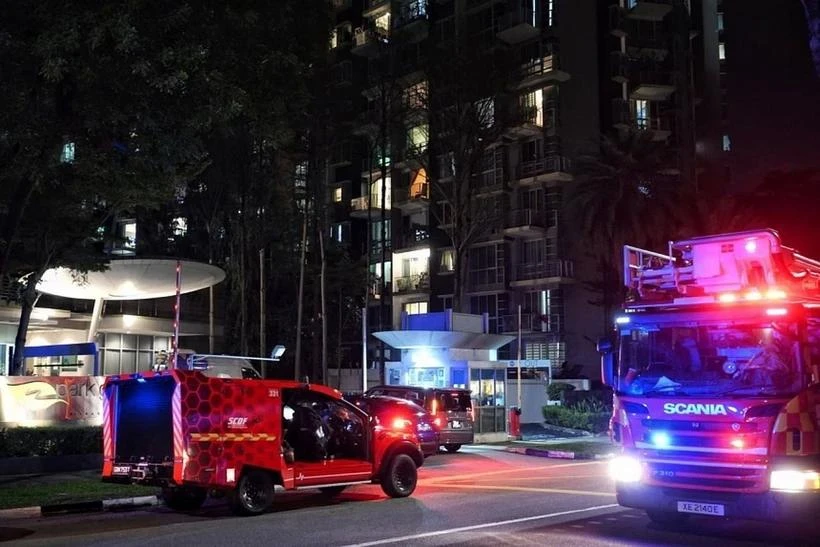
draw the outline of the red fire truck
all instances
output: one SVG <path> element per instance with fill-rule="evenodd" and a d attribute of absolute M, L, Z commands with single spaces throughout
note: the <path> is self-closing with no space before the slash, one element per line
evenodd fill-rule
<path fill-rule="evenodd" d="M 233 510 L 239 514 L 258 514 L 270 509 L 277 484 L 287 490 L 317 488 L 327 495 L 336 495 L 350 484 L 379 483 L 387 496 L 406 497 L 416 489 L 417 469 L 424 461 L 415 432 L 382 424 L 342 398 L 341 393 L 329 387 L 288 381 L 207 377 L 200 370 L 175 370 L 108 376 L 103 389 L 103 480 L 162 486 L 165 503 L 175 510 L 191 510 L 200 507 L 209 493 L 226 493 Z"/>
<path fill-rule="evenodd" d="M 610 463 L 620 505 L 646 510 L 652 521 L 669 524 L 680 523 L 692 514 L 783 522 L 815 522 L 820 509 L 820 264 L 782 245 L 778 233 L 770 229 L 708 236 L 670 242 L 666 254 L 625 246 L 623 260 L 627 298 L 623 313 L 616 318 L 616 341 L 600 341 L 603 381 L 614 388 L 614 410 L 610 425 L 612 439 L 623 451 Z"/>

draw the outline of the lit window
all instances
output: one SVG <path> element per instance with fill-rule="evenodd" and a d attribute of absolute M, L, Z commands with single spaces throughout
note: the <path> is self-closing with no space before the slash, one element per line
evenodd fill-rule
<path fill-rule="evenodd" d="M 60 159 L 61 163 L 73 163 L 75 154 L 75 143 L 69 142 L 64 144 L 62 150 Z"/>
<path fill-rule="evenodd" d="M 179 236 L 181 237 L 187 235 L 187 219 L 184 217 L 178 217 L 173 220 L 173 232 L 175 236 Z"/>
<path fill-rule="evenodd" d="M 554 6 L 554 0 L 548 0 L 547 3 L 547 10 L 548 26 L 553 26 Z"/>
<path fill-rule="evenodd" d="M 440 267 L 440 272 L 454 272 L 454 259 L 455 261 L 454 249 L 444 249 L 441 254 Z"/>
<path fill-rule="evenodd" d="M 423 124 L 410 129 L 408 133 L 408 148 L 416 153 L 421 153 L 426 150 L 428 141 L 428 128 L 426 124 Z"/>
<path fill-rule="evenodd" d="M 334 189 L 333 196 L 333 201 L 339 203 L 337 202 L 342 202 L 343 198 L 343 190 L 341 187 L 337 187 Z"/>
<path fill-rule="evenodd" d="M 722 147 L 723 151 L 730 151 L 731 149 L 731 143 L 729 135 L 723 135 L 722 142 Z"/>
<path fill-rule="evenodd" d="M 719 59 L 721 60 L 725 60 L 726 58 L 725 48 L 725 44 L 721 42 L 721 43 L 718 44 L 718 51 Z"/>
<path fill-rule="evenodd" d="M 724 14 L 719 12 L 717 15 L 717 30 L 719 31 L 723 31 L 724 29 Z"/>
<path fill-rule="evenodd" d="M 410 198 L 429 198 L 429 188 L 427 182 L 426 169 L 421 168 L 414 173 L 410 188 Z"/>
<path fill-rule="evenodd" d="M 649 110 L 648 101 L 644 100 L 634 100 L 635 112 L 635 122 L 638 128 L 643 129 L 647 129 L 649 125 Z"/>
<path fill-rule="evenodd" d="M 403 304 L 403 309 L 406 313 L 410 315 L 427 313 L 428 309 L 428 302 L 408 302 Z"/>

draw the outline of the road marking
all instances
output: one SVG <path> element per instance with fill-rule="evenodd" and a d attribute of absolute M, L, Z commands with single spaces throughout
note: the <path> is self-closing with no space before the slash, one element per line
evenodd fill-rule
<path fill-rule="evenodd" d="M 429 483 L 433 483 L 444 480 L 451 480 L 470 479 L 480 477 L 521 472 L 538 471 L 548 469 L 554 469 L 559 468 L 592 465 L 601 465 L 603 462 L 595 461 L 585 461 L 583 462 L 576 462 L 563 464 L 516 468 L 508 468 L 480 473 L 473 473 L 458 475 L 452 475 L 440 478 L 430 478 L 420 482 Z"/>
<path fill-rule="evenodd" d="M 435 484 L 437 488 L 471 489 L 478 490 L 503 490 L 510 491 L 531 492 L 550 493 L 571 494 L 595 496 L 608 497 L 615 497 L 614 493 L 565 489 L 528 487 L 505 486 L 497 485 L 480 485 L 458 484 Z"/>
<path fill-rule="evenodd" d="M 607 476 L 606 472 L 604 472 L 600 475 L 591 475 L 587 474 L 581 475 L 571 475 L 549 476 L 542 475 L 537 478 L 540 480 L 552 480 L 575 479 L 596 479 L 602 476 Z M 530 476 L 526 477 L 517 477 L 505 478 L 504 480 L 509 482 L 520 481 L 532 481 L 533 477 Z M 496 479 L 489 478 L 484 479 L 480 479 L 474 482 L 481 482 L 485 480 L 490 481 Z"/>
<path fill-rule="evenodd" d="M 413 540 L 488 528 L 551 518 L 593 511 L 618 507 L 617 503 L 607 505 L 595 506 L 582 509 L 572 510 L 520 518 L 449 529 L 384 539 L 348 545 L 344 547 L 364 547 L 394 543 L 405 542 Z"/>

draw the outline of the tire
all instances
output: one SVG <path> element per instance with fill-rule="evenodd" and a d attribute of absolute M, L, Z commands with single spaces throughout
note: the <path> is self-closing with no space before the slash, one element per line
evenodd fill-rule
<path fill-rule="evenodd" d="M 454 453 L 458 451 L 461 447 L 461 444 L 445 444 L 444 447 L 446 451 L 450 453 Z"/>
<path fill-rule="evenodd" d="M 666 511 L 650 510 L 646 511 L 648 517 L 653 523 L 664 526 L 672 526 L 670 527 L 680 526 L 686 523 L 690 516 L 689 514 Z"/>
<path fill-rule="evenodd" d="M 252 470 L 244 473 L 231 496 L 231 508 L 234 513 L 240 515 L 257 515 L 266 512 L 272 505 L 275 491 L 273 479 L 269 473 L 257 470 Z"/>
<path fill-rule="evenodd" d="M 331 486 L 319 488 L 320 492 L 325 496 L 331 498 L 335 497 L 341 494 L 345 490 L 346 486 Z"/>
<path fill-rule="evenodd" d="M 383 491 L 389 496 L 395 498 L 407 497 L 414 492 L 417 482 L 417 468 L 413 459 L 408 454 L 398 454 L 392 458 L 384 469 L 380 480 Z"/>
<path fill-rule="evenodd" d="M 166 506 L 175 511 L 191 511 L 199 509 L 202 505 L 207 497 L 207 490 L 202 488 L 187 486 L 181 487 L 171 487 L 163 488 L 162 493 L 162 497 Z"/>

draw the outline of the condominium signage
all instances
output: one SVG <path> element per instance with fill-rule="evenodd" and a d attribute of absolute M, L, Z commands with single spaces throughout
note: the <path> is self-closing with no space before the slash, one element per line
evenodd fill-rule
<path fill-rule="evenodd" d="M 102 421 L 102 399 L 101 390 L 106 377 L 100 376 L 27 376 L 23 377 L 0 377 L 0 427 L 15 426 L 40 426 L 65 424 L 100 425 Z"/>

